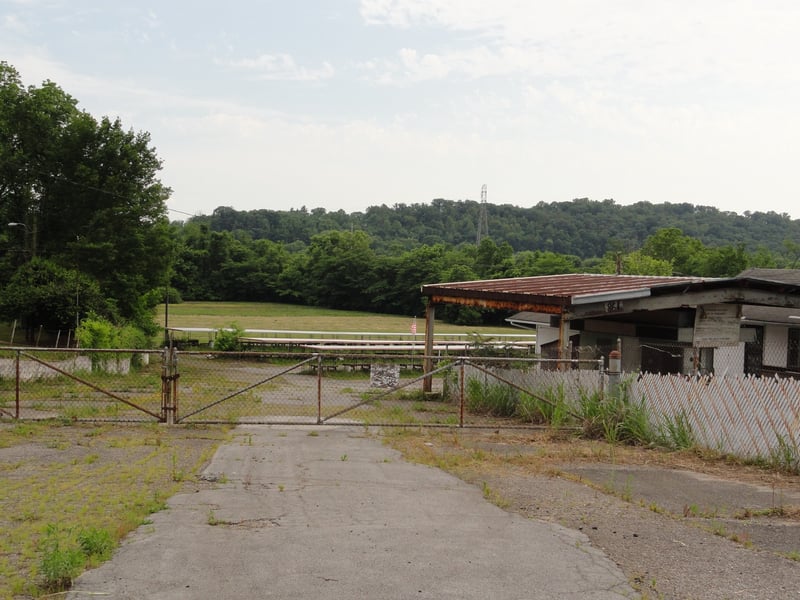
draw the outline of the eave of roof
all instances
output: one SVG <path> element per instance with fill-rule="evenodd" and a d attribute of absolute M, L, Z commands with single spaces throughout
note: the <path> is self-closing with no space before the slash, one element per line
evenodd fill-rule
<path fill-rule="evenodd" d="M 422 286 L 422 294 L 431 297 L 464 297 L 494 299 L 517 299 L 524 301 L 563 306 L 644 297 L 651 295 L 657 289 L 679 287 L 709 281 L 708 279 L 693 277 L 638 276 L 632 275 L 575 274 L 558 275 L 432 284 Z"/>

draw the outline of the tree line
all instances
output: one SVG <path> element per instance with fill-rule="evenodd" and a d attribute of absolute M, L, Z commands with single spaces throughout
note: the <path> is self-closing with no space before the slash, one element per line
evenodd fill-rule
<path fill-rule="evenodd" d="M 171 284 L 177 297 L 189 300 L 234 300 L 279 301 L 345 309 L 419 315 L 425 310 L 419 287 L 429 283 L 587 272 L 656 275 L 689 275 L 709 277 L 731 277 L 750 267 L 789 268 L 797 266 L 800 255 L 799 245 L 787 239 L 776 253 L 761 245 L 751 251 L 741 241 L 712 247 L 674 227 L 657 228 L 635 250 L 627 250 L 623 245 L 610 243 L 604 255 L 584 258 L 575 253 L 559 253 L 545 249 L 516 251 L 508 241 L 497 241 L 492 237 L 456 244 L 437 242 L 429 244 L 403 240 L 377 240 L 361 229 L 332 229 L 311 235 L 307 243 L 297 239 L 287 242 L 256 238 L 246 229 L 215 230 L 205 216 L 173 224 L 176 243 Z M 465 307 L 445 308 L 444 317 L 464 325 L 490 321 L 498 316 Z M 236 210 L 224 209 L 226 217 L 236 217 Z M 298 223 L 298 210 L 287 213 Z"/>
<path fill-rule="evenodd" d="M 792 220 L 787 214 L 748 212 L 742 215 L 710 207 L 681 203 L 653 204 L 645 201 L 622 207 L 611 200 L 596 201 L 583 198 L 564 202 L 540 203 L 528 208 L 506 205 L 486 204 L 490 236 L 499 243 L 507 242 L 514 251 L 536 250 L 575 255 L 583 259 L 603 256 L 609 251 L 631 252 L 642 246 L 647 238 L 660 229 L 675 228 L 711 247 L 743 243 L 750 253 L 762 248 L 774 253 L 784 253 L 784 240 L 800 240 L 800 220 Z M 292 245 L 309 244 L 312 236 L 330 230 L 362 230 L 370 236 L 377 252 L 410 249 L 419 245 L 475 243 L 481 204 L 475 201 L 435 199 L 427 203 L 371 206 L 363 212 L 327 211 L 323 208 L 282 211 L 265 209 L 240 211 L 220 205 L 211 215 L 191 217 L 190 222 L 207 225 L 212 231 L 242 232 L 255 239 L 266 239 Z"/>

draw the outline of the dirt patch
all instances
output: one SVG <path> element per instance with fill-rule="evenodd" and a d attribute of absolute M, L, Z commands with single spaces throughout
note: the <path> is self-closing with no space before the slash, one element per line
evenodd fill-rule
<path fill-rule="evenodd" d="M 708 460 L 690 453 L 668 453 L 637 448 L 623 448 L 579 440 L 553 440 L 548 434 L 458 433 L 435 433 L 390 436 L 390 441 L 412 459 L 438 466 L 482 487 L 486 497 L 508 510 L 579 530 L 621 567 L 644 598 L 686 599 L 691 598 L 799 598 L 800 585 L 800 478 L 717 460 Z"/>

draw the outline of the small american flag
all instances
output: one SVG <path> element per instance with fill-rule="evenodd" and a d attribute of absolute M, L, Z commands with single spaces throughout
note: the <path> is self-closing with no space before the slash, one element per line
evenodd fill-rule
<path fill-rule="evenodd" d="M 411 333 L 411 334 L 416 335 L 417 331 L 417 326 L 416 317 L 414 317 L 412 321 L 411 328 L 410 327 Z"/>

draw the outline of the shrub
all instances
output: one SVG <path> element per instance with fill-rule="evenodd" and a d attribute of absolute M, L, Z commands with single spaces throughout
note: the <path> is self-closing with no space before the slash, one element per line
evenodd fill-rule
<path fill-rule="evenodd" d="M 244 332 L 237 324 L 231 324 L 229 328 L 217 330 L 214 342 L 214 349 L 223 352 L 236 352 L 242 350 L 242 345 L 240 339 Z"/>

